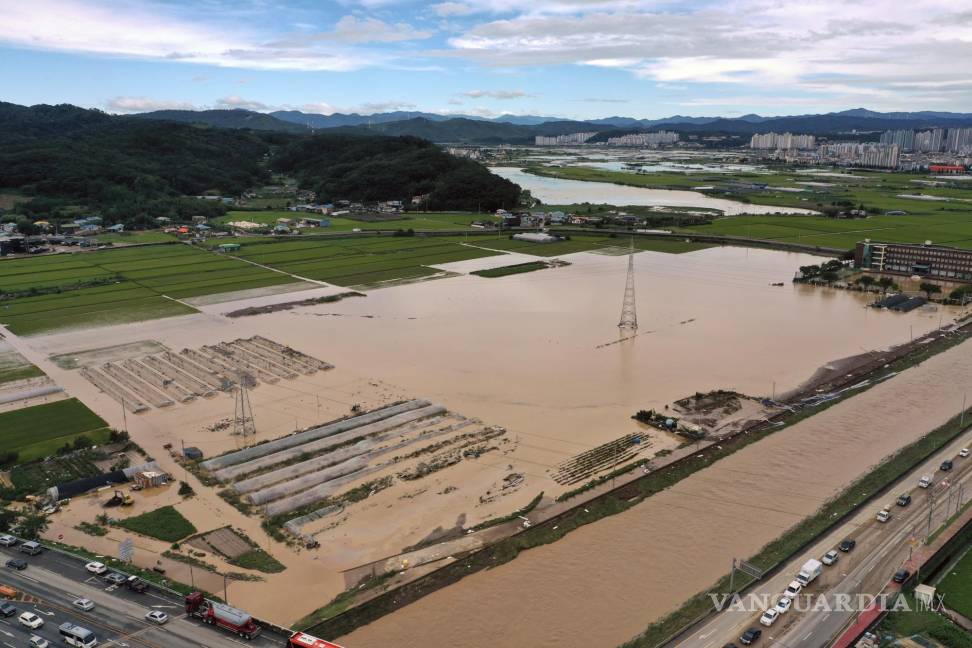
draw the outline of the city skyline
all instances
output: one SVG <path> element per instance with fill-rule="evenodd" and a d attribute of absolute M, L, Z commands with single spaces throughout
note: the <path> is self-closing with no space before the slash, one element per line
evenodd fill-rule
<path fill-rule="evenodd" d="M 0 32 L 0 78 L 6 89 L 4 100 L 25 104 L 67 102 L 120 114 L 160 109 L 243 108 L 265 112 L 284 108 L 321 113 L 408 110 L 487 117 L 530 114 L 585 119 L 622 115 L 636 117 L 774 115 L 833 112 L 860 106 L 882 111 L 907 110 L 966 111 L 972 103 L 972 86 L 962 66 L 972 53 L 972 13 L 955 4 L 929 0 L 902 4 L 880 0 L 851 4 L 822 0 L 801 3 L 740 0 L 726 3 L 611 0 L 461 1 L 430 3 L 387 0 L 330 3 L 210 0 L 197 5 L 174 0 L 119 3 L 39 0 L 30 4 L 4 2 L 6 28 Z"/>

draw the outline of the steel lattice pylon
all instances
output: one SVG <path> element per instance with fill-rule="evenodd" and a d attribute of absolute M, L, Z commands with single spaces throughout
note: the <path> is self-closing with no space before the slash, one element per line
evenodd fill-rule
<path fill-rule="evenodd" d="M 238 387 L 235 391 L 234 416 L 234 429 L 233 434 L 238 435 L 245 445 L 246 435 L 255 435 L 255 424 L 251 407 L 247 385 L 247 381 L 253 379 L 239 368 L 237 377 L 238 379 Z"/>
<path fill-rule="evenodd" d="M 630 244 L 627 275 L 623 304 L 620 319 L 618 326 L 623 331 L 627 330 L 634 331 L 638 329 L 634 277 L 634 260 L 633 239 Z"/>

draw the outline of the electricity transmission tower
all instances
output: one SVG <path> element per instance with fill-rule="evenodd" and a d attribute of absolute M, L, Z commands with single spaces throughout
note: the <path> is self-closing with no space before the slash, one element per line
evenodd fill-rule
<path fill-rule="evenodd" d="M 618 325 L 621 331 L 636 331 L 638 327 L 635 295 L 634 272 L 634 259 L 633 238 L 630 243 L 626 284 L 620 320 Z"/>
<path fill-rule="evenodd" d="M 247 435 L 255 435 L 255 425 L 248 390 L 247 383 L 249 376 L 240 369 L 238 372 L 238 386 L 235 392 L 234 415 L 234 429 L 233 434 L 239 436 L 245 445 Z"/>

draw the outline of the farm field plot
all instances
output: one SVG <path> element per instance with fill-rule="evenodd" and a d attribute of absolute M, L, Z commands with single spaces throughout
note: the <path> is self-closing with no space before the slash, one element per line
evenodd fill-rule
<path fill-rule="evenodd" d="M 502 253 L 460 245 L 465 239 L 457 237 L 438 237 L 425 239 L 416 237 L 396 237 L 377 239 L 344 239 L 330 240 L 322 239 L 269 243 L 245 244 L 238 255 L 242 258 L 300 276 L 344 286 L 358 286 L 399 279 L 405 279 L 431 275 L 438 272 L 432 265 L 483 257 Z"/>
<path fill-rule="evenodd" d="M 403 229 L 424 230 L 459 229 L 469 229 L 473 220 L 496 220 L 492 214 L 480 214 L 461 212 L 409 212 L 398 219 L 376 222 L 368 222 L 340 217 L 323 217 L 330 220 L 330 226 L 322 229 L 310 228 L 309 232 L 350 231 L 355 229 L 370 230 L 380 229 L 385 230 Z M 320 215 L 286 210 L 268 210 L 264 211 L 232 211 L 214 220 L 217 224 L 241 221 L 247 221 L 273 227 L 277 224 L 277 220 L 282 218 L 298 220 L 302 217 L 321 217 Z"/>
<path fill-rule="evenodd" d="M 627 248 L 632 242 L 636 250 L 654 251 L 676 254 L 704 249 L 711 246 L 706 244 L 694 243 L 677 240 L 636 237 L 632 241 L 622 235 L 616 238 L 600 235 L 571 235 L 571 239 L 554 243 L 540 244 L 506 238 L 498 239 L 487 237 L 469 238 L 469 244 L 483 247 L 547 257 L 586 251 L 599 251 L 614 248 Z"/>
<path fill-rule="evenodd" d="M 0 262 L 0 295 L 6 293 L 7 298 L 0 301 L 0 323 L 7 325 L 15 333 L 26 336 L 69 326 L 115 324 L 194 313 L 196 309 L 174 300 L 204 295 L 292 283 L 291 277 L 220 255 L 183 245 L 152 245 Z"/>
<path fill-rule="evenodd" d="M 137 533 L 169 542 L 175 542 L 197 532 L 197 528 L 172 506 L 165 506 L 137 516 L 116 521 L 115 525 Z"/>
<path fill-rule="evenodd" d="M 109 429 L 106 422 L 75 398 L 46 404 L 0 413 L 0 454 L 17 453 L 19 462 L 26 462 L 53 454 L 63 445 L 73 443 L 75 439 L 83 435 L 96 444 L 104 443 L 108 439 Z"/>

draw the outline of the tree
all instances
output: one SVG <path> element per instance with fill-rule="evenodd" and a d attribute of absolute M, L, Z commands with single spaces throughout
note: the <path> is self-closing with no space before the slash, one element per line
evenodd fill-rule
<path fill-rule="evenodd" d="M 838 280 L 839 276 L 837 272 L 828 270 L 820 274 L 821 279 L 830 284 Z"/>
<path fill-rule="evenodd" d="M 18 516 L 18 512 L 7 508 L 2 508 L 0 511 L 0 532 L 6 533 L 10 530 Z"/>
<path fill-rule="evenodd" d="M 895 285 L 894 281 L 889 277 L 880 277 L 877 282 L 883 293 L 885 293 Z"/>
<path fill-rule="evenodd" d="M 876 282 L 873 276 L 869 275 L 864 275 L 858 278 L 856 283 L 862 287 L 866 291 L 870 289 Z"/>
<path fill-rule="evenodd" d="M 938 294 L 942 292 L 942 288 L 940 285 L 929 282 L 921 282 L 919 288 L 919 289 L 925 293 L 927 299 L 931 299 L 932 294 Z"/>
<path fill-rule="evenodd" d="M 47 530 L 49 523 L 48 518 L 44 515 L 29 513 L 20 521 L 20 535 L 27 540 L 37 540 Z"/>

